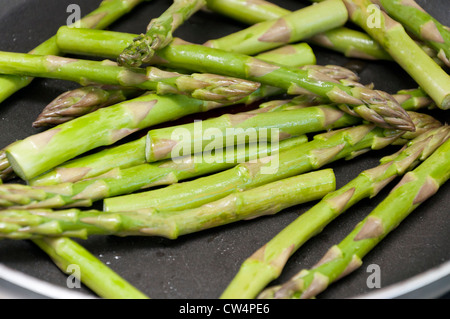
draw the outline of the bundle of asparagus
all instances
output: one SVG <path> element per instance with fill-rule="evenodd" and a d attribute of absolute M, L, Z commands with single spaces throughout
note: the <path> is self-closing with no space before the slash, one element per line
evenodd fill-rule
<path fill-rule="evenodd" d="M 101 1 L 99 8 L 72 26 L 61 26 L 56 35 L 29 53 L 0 52 L 0 102 L 30 83 L 33 76 L 80 83 L 81 87 L 57 96 L 30 125 L 43 131 L 4 146 L 0 156 L 0 238 L 15 240 L 30 239 L 49 256 L 65 274 L 69 264 L 79 264 L 84 275 L 80 280 L 101 298 L 149 298 L 69 237 L 88 239 L 92 236 L 159 236 L 174 240 L 179 236 L 281 212 L 287 208 L 313 201 L 318 202 L 247 259 L 221 298 L 312 298 L 362 263 L 361 259 L 413 210 L 430 197 L 448 180 L 450 128 L 427 113 L 434 109 L 447 110 L 450 106 L 450 78 L 443 67 L 449 64 L 449 33 L 447 28 L 413 1 L 355 0 L 316 0 L 292 12 L 266 0 L 176 0 L 150 21 L 146 30 L 135 34 L 102 30 L 144 1 L 140 0 Z M 364 198 L 372 198 L 396 178 L 407 174 L 381 204 L 340 244 L 334 246 L 314 268 L 303 271 L 284 284 L 274 287 L 265 287 L 280 275 L 289 258 L 308 240 L 341 214 Z M 345 57 L 398 63 L 418 86 L 391 93 L 375 89 L 376 83 L 361 84 L 358 74 L 340 65 L 318 65 L 313 45 L 330 49 Z M 197 44 L 185 41 L 175 35 L 195 15 L 201 11 L 207 15 L 213 12 L 252 26 Z M 379 166 L 362 172 L 353 180 L 336 191 L 337 177 L 332 168 L 335 161 L 350 161 L 369 151 L 403 146 L 392 155 L 381 158 Z M 203 115 L 202 130 L 213 130 L 220 139 L 212 144 L 211 135 L 197 135 L 198 122 L 176 124 L 171 121 Z M 379 28 L 368 27 L 372 4 L 379 5 Z M 250 106 L 246 111 L 228 112 L 229 106 Z M 103 200 L 103 209 L 83 209 Z M 364 30 L 351 30 L 346 22 L 352 22 Z M 246 130 L 256 131 L 253 141 Z"/>

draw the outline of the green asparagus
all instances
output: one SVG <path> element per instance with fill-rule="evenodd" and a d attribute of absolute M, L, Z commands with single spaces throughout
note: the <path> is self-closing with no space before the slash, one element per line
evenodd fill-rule
<path fill-rule="evenodd" d="M 154 63 L 175 68 L 188 69 L 199 72 L 211 72 L 259 82 L 265 85 L 282 88 L 290 94 L 296 95 L 301 94 L 314 94 L 325 98 L 329 101 L 340 104 L 346 103 L 350 106 L 343 108 L 352 115 L 357 115 L 368 121 L 387 128 L 395 128 L 405 130 L 414 130 L 414 126 L 406 113 L 390 95 L 383 91 L 375 90 L 352 83 L 345 85 L 345 81 L 341 82 L 326 74 L 330 68 L 326 66 L 306 66 L 300 69 L 296 68 L 279 66 L 250 56 L 188 43 L 176 37 L 171 44 L 163 49 L 159 50 L 154 58 Z M 61 43 L 63 51 L 92 52 L 93 46 L 99 48 L 99 45 L 95 45 L 96 41 L 70 41 L 77 44 L 68 44 L 67 48 Z M 98 37 L 93 39 L 103 38 L 106 33 L 97 33 Z M 64 43 L 69 42 L 68 29 Z M 97 48 L 97 54 L 101 54 Z"/>
<path fill-rule="evenodd" d="M 100 297 L 108 299 L 149 299 L 146 295 L 141 292 L 90 253 L 78 243 L 65 237 L 57 238 L 52 238 L 45 237 L 32 240 L 36 245 L 49 255 L 56 265 L 66 274 L 76 276 L 79 274 L 82 276 L 77 278 Z M 79 267 L 78 269 L 74 269 L 74 266 Z M 76 271 L 72 273 L 73 270 L 78 270 Z"/>
<path fill-rule="evenodd" d="M 174 0 L 172 5 L 159 17 L 152 19 L 145 34 L 141 34 L 133 40 L 132 44 L 127 47 L 120 55 L 118 59 L 119 65 L 133 67 L 139 67 L 144 63 L 148 63 L 152 58 L 156 50 L 160 49 L 168 45 L 173 39 L 173 32 L 177 29 L 194 14 L 206 5 L 206 0 Z"/>
<path fill-rule="evenodd" d="M 289 257 L 293 254 L 308 240 L 321 231 L 338 216 L 363 199 L 375 196 L 395 178 L 402 175 L 416 166 L 419 161 L 423 161 L 450 137 L 450 127 L 442 126 L 422 134 L 411 141 L 401 150 L 394 155 L 383 158 L 379 166 L 365 171 L 340 189 L 327 195 L 318 203 L 309 210 L 302 214 L 250 257 L 242 264 L 237 274 L 223 293 L 221 298 L 255 298 L 265 286 L 280 275 Z"/>
<path fill-rule="evenodd" d="M 335 177 L 331 168 L 288 178 L 242 192 L 235 192 L 219 200 L 210 202 L 203 206 L 176 212 L 165 211 L 118 213 L 108 213 L 96 211 L 82 211 L 77 209 L 62 211 L 41 210 L 31 211 L 22 210 L 16 211 L 12 210 L 0 212 L 0 238 L 22 239 L 37 238 L 44 236 L 65 236 L 86 238 L 91 235 L 144 236 L 160 236 L 174 239 L 179 236 L 227 224 L 245 219 L 251 219 L 270 214 L 275 214 L 288 207 L 319 199 L 335 189 Z"/>
<path fill-rule="evenodd" d="M 204 45 L 219 49 L 224 49 L 239 53 L 251 55 L 275 48 L 288 43 L 292 43 L 304 40 L 322 32 L 330 30 L 344 25 L 348 19 L 348 13 L 346 8 L 341 0 L 328 0 L 316 5 L 311 5 L 283 16 L 279 18 L 258 23 L 243 30 L 221 38 L 207 41 Z"/>
<path fill-rule="evenodd" d="M 302 271 L 296 275 L 292 279 L 278 287 L 273 287 L 268 289 L 259 296 L 263 298 L 312 298 L 324 291 L 330 284 L 349 274 L 356 269 L 361 266 L 363 258 L 405 219 L 414 210 L 437 192 L 442 185 L 450 178 L 450 140 L 447 140 L 419 166 L 412 171 L 407 173 L 384 200 L 362 221 L 358 223 L 352 232 L 338 244 L 333 246 L 312 269 Z"/>
<path fill-rule="evenodd" d="M 413 0 L 374 0 L 374 3 L 380 4 L 385 11 L 394 19 L 403 25 L 407 31 L 426 43 L 436 51 L 437 57 L 443 61 L 446 66 L 450 67 L 450 32 L 449 28 L 443 25 L 428 13 Z"/>
<path fill-rule="evenodd" d="M 307 136 L 300 136 L 282 141 L 278 144 L 252 144 L 245 147 L 239 147 L 228 149 L 222 153 L 204 154 L 183 157 L 176 160 L 168 160 L 155 163 L 147 163 L 122 169 L 117 167 L 102 175 L 73 183 L 67 182 L 50 186 L 33 187 L 17 184 L 8 184 L 0 185 L 0 207 L 25 209 L 74 207 L 91 206 L 93 202 L 109 197 L 123 195 L 158 186 L 174 184 L 180 181 L 219 172 L 233 167 L 241 163 L 262 158 L 299 145 L 307 142 Z"/>
<path fill-rule="evenodd" d="M 415 133 L 411 132 L 405 139 L 399 139 L 406 132 L 377 128 L 373 125 L 362 125 L 316 135 L 313 141 L 298 146 L 282 152 L 273 157 L 264 158 L 254 163 L 250 162 L 241 164 L 231 169 L 212 175 L 158 189 L 144 192 L 104 199 L 104 210 L 113 212 L 134 211 L 156 207 L 162 210 L 177 210 L 195 207 L 226 196 L 235 191 L 252 188 L 271 182 L 317 169 L 325 165 L 344 158 L 351 158 L 372 149 L 379 149 L 391 144 L 395 141 L 406 142 L 406 138 L 411 138 L 436 124 L 436 120 L 424 115 L 410 112 L 410 114 L 418 128 Z"/>
<path fill-rule="evenodd" d="M 71 27 L 103 29 L 107 27 L 124 15 L 128 13 L 138 5 L 144 1 L 150 1 L 148 0 L 106 0 L 101 2 L 99 7 L 85 17 L 78 21 L 76 25 L 72 25 Z M 0 75 L 0 103 L 19 90 L 30 84 L 33 78 L 24 76 L 12 75 Z M 62 55 L 56 43 L 56 36 L 54 36 L 41 44 L 30 52 L 31 54 L 46 55 Z"/>
<path fill-rule="evenodd" d="M 24 180 L 29 180 L 77 156 L 101 146 L 110 145 L 141 129 L 181 117 L 190 114 L 207 111 L 217 106 L 217 103 L 198 100 L 182 95 L 168 95 L 162 96 L 150 93 L 140 97 L 105 108 L 100 109 L 94 112 L 65 123 L 43 132 L 19 141 L 7 147 L 6 152 L 9 161 L 16 174 Z M 86 168 L 67 171 L 71 175 L 86 175 Z"/>
<path fill-rule="evenodd" d="M 335 107 L 329 106 L 318 106 L 273 113 L 249 113 L 225 114 L 218 117 L 192 123 L 151 130 L 147 133 L 146 148 L 146 162 L 153 162 L 165 159 L 178 157 L 200 152 L 210 152 L 214 150 L 219 150 L 241 144 L 266 142 L 273 140 L 277 141 L 294 136 L 326 130 L 345 127 L 360 123 L 360 119 L 349 115 Z"/>
<path fill-rule="evenodd" d="M 102 61 L 95 61 L 60 57 L 56 56 L 44 56 L 7 52 L 0 52 L 0 73 L 33 76 L 59 79 L 77 82 L 84 86 L 93 83 L 109 85 L 116 85 L 154 91 L 158 94 L 184 94 L 199 99 L 225 103 L 239 100 L 250 94 L 259 88 L 259 83 L 242 79 L 204 73 L 186 75 L 174 72 L 163 71 L 155 67 L 149 67 L 145 70 L 140 68 L 133 69 L 120 67 L 108 60 Z"/>
<path fill-rule="evenodd" d="M 348 8 L 350 20 L 361 27 L 373 38 L 382 45 L 391 56 L 418 84 L 436 103 L 438 107 L 445 110 L 450 108 L 450 76 L 429 56 L 425 53 L 407 33 L 402 25 L 388 16 L 385 12 L 378 9 L 374 12 L 379 16 L 379 24 L 376 28 L 366 22 L 372 20 L 373 11 L 368 7 L 374 4 L 369 0 L 344 0 Z"/>
<path fill-rule="evenodd" d="M 139 93 L 144 94 L 139 90 L 107 86 L 87 86 L 63 93 L 45 107 L 39 116 L 33 123 L 33 127 L 37 128 L 41 127 L 54 126 L 64 123 L 81 116 L 96 111 L 97 109 L 113 105 L 124 101 L 128 99 L 137 97 Z"/>

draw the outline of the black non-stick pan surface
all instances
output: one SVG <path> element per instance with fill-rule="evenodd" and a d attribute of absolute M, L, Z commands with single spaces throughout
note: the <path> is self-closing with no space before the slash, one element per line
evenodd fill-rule
<path fill-rule="evenodd" d="M 100 236 L 78 241 L 88 250 L 148 296 L 157 299 L 217 299 L 237 272 L 242 262 L 314 203 L 309 203 L 291 208 L 272 216 L 237 223 L 184 236 L 175 240 L 157 238 Z M 333 284 L 317 298 L 333 299 L 375 296 L 381 298 L 404 296 L 423 298 L 438 298 L 450 291 L 449 274 L 450 249 L 448 245 L 450 237 L 450 183 L 446 183 L 438 193 L 417 209 L 373 250 L 365 258 L 362 267 L 349 276 Z M 0 0 L 0 51 L 27 52 L 56 33 L 60 25 L 66 25 L 68 4 L 79 4 L 83 16 L 95 9 L 101 0 Z M 73 83 L 55 80 L 36 79 L 33 83 L 0 105 L 0 147 L 39 132 L 30 125 L 44 107 L 59 94 L 79 86 Z M 364 200 L 334 221 L 293 255 L 279 278 L 273 284 L 284 282 L 300 270 L 314 265 L 332 244 L 336 244 L 383 199 L 396 181 L 373 199 Z M 2 240 L 0 244 L 0 263 L 10 269 L 63 289 L 69 293 L 80 293 L 92 297 L 96 297 L 86 286 L 73 290 L 66 288 L 66 277 L 39 248 L 29 241 Z M 318 63 L 360 67 L 361 82 L 365 84 L 373 82 L 378 89 L 393 93 L 401 89 L 416 88 L 417 84 L 399 67 L 393 62 L 362 61 L 349 59 L 338 53 L 314 47 Z M 198 12 L 174 34 L 190 42 L 200 43 L 240 30 L 244 25 L 214 13 Z M 111 26 L 111 30 L 135 33 L 143 32 L 151 18 L 159 16 L 170 4 L 171 0 L 154 0 L 137 7 L 134 11 Z M 337 187 L 342 186 L 363 170 L 377 165 L 381 157 L 392 153 L 399 148 L 389 147 L 385 150 L 371 152 L 349 161 L 341 161 L 328 166 L 334 168 L 337 178 Z M 450 3 L 446 0 L 417 0 L 424 8 L 445 24 L 450 25 Z M 22 291 L 7 284 L 7 279 L 0 280 L 3 296 L 13 295 L 26 297 L 26 280 Z M 307 0 L 272 0 L 277 4 L 291 10 L 295 10 L 310 4 Z M 370 288 L 367 283 L 374 264 L 380 267 L 381 288 Z M 438 111 L 433 114 L 443 121 L 449 121 L 449 112 Z M 202 115 L 190 117 L 183 121 L 206 118 Z M 229 112 L 239 111 L 230 107 Z M 217 115 L 210 112 L 206 117 Z M 441 271 L 437 277 L 432 274 Z"/>

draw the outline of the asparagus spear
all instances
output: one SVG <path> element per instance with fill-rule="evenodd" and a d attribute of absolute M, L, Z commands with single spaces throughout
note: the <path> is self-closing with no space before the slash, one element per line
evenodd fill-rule
<path fill-rule="evenodd" d="M 344 0 L 349 10 L 349 16 L 351 20 L 362 28 L 377 41 L 381 44 L 392 57 L 418 84 L 436 103 L 439 108 L 446 109 L 450 108 L 450 77 L 431 57 L 426 54 L 406 32 L 402 25 L 390 17 L 384 12 L 379 9 L 380 27 L 375 28 L 368 26 L 367 20 L 371 18 L 372 12 L 368 7 L 374 4 L 369 0 Z"/>
<path fill-rule="evenodd" d="M 106 0 L 101 2 L 99 7 L 95 10 L 77 22 L 77 24 L 70 27 L 103 29 L 110 25 L 118 19 L 129 12 L 144 1 L 150 1 L 148 0 Z M 0 103 L 19 90 L 30 84 L 33 79 L 29 77 L 17 75 L 0 75 Z M 56 37 L 54 36 L 29 52 L 32 54 L 45 55 L 62 55 L 56 43 Z"/>
<path fill-rule="evenodd" d="M 381 159 L 380 165 L 361 173 L 354 179 L 338 190 L 327 195 L 318 203 L 309 210 L 298 217 L 267 243 L 259 249 L 241 265 L 240 269 L 229 285 L 222 294 L 222 298 L 255 298 L 265 286 L 280 275 L 289 257 L 297 251 L 306 241 L 319 232 L 338 216 L 363 199 L 375 196 L 396 177 L 402 175 L 417 165 L 418 161 L 424 160 L 435 150 L 450 137 L 450 130 L 448 126 L 442 126 L 424 133 L 406 144 L 406 147 L 391 156 Z"/>
<path fill-rule="evenodd" d="M 226 103 L 232 101 L 238 101 L 258 89 L 259 83 L 241 79 L 211 74 L 198 74 L 184 75 L 179 73 L 163 71 L 155 67 L 149 67 L 145 70 L 140 68 L 132 69 L 120 67 L 110 61 L 94 61 L 53 56 L 43 56 L 6 52 L 0 52 L 0 72 L 6 74 L 14 74 L 53 78 L 77 82 L 83 85 L 94 83 L 130 87 L 153 91 L 159 94 L 183 94 L 199 99 Z"/>
<path fill-rule="evenodd" d="M 342 26 L 348 21 L 348 13 L 346 8 L 341 0 L 327 0 L 322 3 L 315 5 L 311 5 L 283 16 L 279 18 L 258 23 L 243 30 L 218 39 L 210 40 L 204 44 L 217 49 L 222 49 L 226 48 L 232 52 L 236 52 L 251 55 L 271 49 L 275 48 L 284 44 L 296 42 L 309 38 L 316 34 Z"/>
<path fill-rule="evenodd" d="M 83 153 L 101 146 L 110 145 L 131 134 L 141 129 L 181 117 L 190 114 L 206 111 L 218 105 L 214 103 L 198 100 L 182 95 L 168 95 L 162 96 L 150 93 L 137 98 L 105 108 L 100 109 L 94 112 L 57 126 L 51 129 L 16 142 L 6 148 L 7 157 L 16 174 L 24 180 L 29 180 Z M 69 173 L 83 176 L 87 173 L 76 170 Z"/>
<path fill-rule="evenodd" d="M 146 161 L 151 162 L 187 155 L 212 149 L 224 149 L 239 144 L 269 142 L 274 138 L 278 141 L 290 137 L 326 130 L 345 127 L 360 123 L 360 119 L 352 116 L 332 106 L 317 106 L 273 113 L 248 113 L 226 114 L 203 121 L 151 130 L 147 133 L 146 148 Z"/>
<path fill-rule="evenodd" d="M 80 88 L 63 93 L 45 107 L 39 116 L 33 123 L 33 127 L 37 128 L 58 125 L 64 123 L 81 116 L 96 111 L 97 109 L 113 105 L 138 96 L 139 93 L 144 94 L 139 90 L 130 89 L 108 86 L 98 86 L 94 85 Z"/>
<path fill-rule="evenodd" d="M 64 273 L 77 276 L 78 272 L 71 273 L 71 266 L 75 265 L 79 267 L 80 281 L 102 298 L 113 299 L 148 299 L 148 297 L 131 285 L 131 284 L 108 267 L 75 241 L 63 237 L 59 238 L 52 238 L 45 237 L 32 240 L 36 245 L 49 255 L 54 262 Z"/>
<path fill-rule="evenodd" d="M 180 181 L 218 172 L 231 168 L 241 163 L 275 154 L 307 142 L 306 136 L 300 136 L 269 145 L 259 144 L 252 144 L 245 147 L 239 147 L 227 150 L 220 154 L 197 154 L 174 160 L 168 160 L 155 163 L 147 163 L 123 169 L 116 168 L 100 176 L 74 183 L 65 183 L 44 187 L 33 187 L 15 184 L 0 185 L 0 206 L 11 208 L 29 209 L 91 206 L 93 202 L 109 197 L 123 195 L 157 186 L 174 184 Z"/>
<path fill-rule="evenodd" d="M 287 282 L 278 287 L 272 287 L 261 294 L 260 298 L 312 298 L 326 289 L 328 285 L 345 276 L 361 266 L 363 258 L 405 219 L 414 210 L 437 192 L 442 185 L 450 178 L 450 140 L 449 139 L 418 167 L 411 172 L 407 173 L 384 200 L 363 220 L 357 224 L 353 231 L 338 244 L 333 246 L 313 268 L 300 272 Z"/>
<path fill-rule="evenodd" d="M 152 58 L 155 51 L 168 45 L 173 39 L 173 32 L 194 14 L 206 5 L 206 0 L 174 0 L 171 6 L 160 16 L 151 20 L 148 26 L 145 34 L 142 34 L 135 38 L 131 45 L 128 46 L 120 55 L 118 61 L 121 66 L 138 67 L 145 63 L 149 62 Z"/>
<path fill-rule="evenodd" d="M 0 227 L 0 237 L 20 239 L 38 238 L 44 236 L 69 236 L 86 238 L 91 235 L 144 236 L 160 236 L 174 239 L 179 236 L 247 219 L 256 218 L 260 216 L 277 213 L 288 207 L 319 199 L 329 192 L 335 189 L 335 177 L 331 168 L 285 179 L 242 192 L 235 192 L 221 199 L 196 208 L 173 212 L 168 211 L 162 212 L 155 211 L 143 213 L 136 212 L 124 213 L 108 213 L 96 211 L 88 211 L 84 212 L 76 209 L 63 211 L 39 210 L 35 211 L 13 210 L 0 212 L 0 223 L 6 223 L 6 227 Z"/>
<path fill-rule="evenodd" d="M 242 78 L 259 82 L 265 85 L 282 88 L 290 94 L 296 95 L 305 93 L 317 95 L 325 98 L 329 101 L 340 104 L 348 103 L 351 108 L 343 108 L 353 115 L 357 115 L 380 126 L 408 130 L 415 130 L 407 114 L 390 95 L 385 92 L 374 90 L 357 85 L 340 82 L 326 74 L 330 68 L 326 66 L 303 67 L 303 69 L 285 67 L 274 64 L 243 54 L 230 52 L 193 44 L 175 38 L 171 45 L 159 50 L 154 58 L 154 63 L 175 68 L 188 69 L 199 72 L 209 72 Z M 66 51 L 92 52 L 95 41 L 71 41 L 79 45 L 70 45 L 62 49 Z M 98 32 L 98 36 L 93 39 L 103 38 Z M 95 53 L 100 53 L 98 48 Z M 65 42 L 69 39 L 67 35 Z"/>
<path fill-rule="evenodd" d="M 252 188 L 278 180 L 314 170 L 340 159 L 353 157 L 372 149 L 378 149 L 391 144 L 395 141 L 406 142 L 406 138 L 411 138 L 415 135 L 435 125 L 436 120 L 432 119 L 431 123 L 421 116 L 411 113 L 418 128 L 416 132 L 411 134 L 403 139 L 399 139 L 405 132 L 376 128 L 372 125 L 361 125 L 318 135 L 312 141 L 281 152 L 276 156 L 261 160 L 255 163 L 243 163 L 231 169 L 212 175 L 158 189 L 145 192 L 104 199 L 104 210 L 113 212 L 136 211 L 153 207 L 163 210 L 177 210 L 195 207 L 226 196 L 235 191 Z"/>
<path fill-rule="evenodd" d="M 325 31 L 317 34 L 305 40 L 306 42 L 328 48 L 342 53 L 348 57 L 373 60 L 393 60 L 382 47 L 369 36 L 366 33 L 344 27 L 337 27 L 337 28 Z M 210 9 L 221 14 L 247 24 L 251 25 L 270 20 L 275 20 L 293 12 L 267 1 L 261 0 L 256 1 L 240 0 L 224 1 L 226 0 L 209 0 L 207 4 Z"/>
<path fill-rule="evenodd" d="M 269 20 L 274 20 L 292 12 L 279 6 L 271 2 L 259 0 L 207 0 L 207 7 L 211 10 L 232 18 L 243 23 L 252 24 Z"/>
<path fill-rule="evenodd" d="M 438 58 L 442 60 L 450 68 L 450 31 L 448 27 L 443 25 L 428 13 L 413 0 L 388 0 L 390 1 L 382 0 L 375 1 L 373 2 L 380 4 L 387 13 L 389 15 L 404 26 L 406 30 L 433 48 L 437 53 Z"/>

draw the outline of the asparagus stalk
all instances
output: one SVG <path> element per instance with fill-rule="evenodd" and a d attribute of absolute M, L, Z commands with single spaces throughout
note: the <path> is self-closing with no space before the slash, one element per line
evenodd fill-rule
<path fill-rule="evenodd" d="M 198 100 L 182 95 L 170 95 L 162 96 L 150 93 L 137 98 L 105 108 L 100 109 L 94 112 L 65 123 L 43 132 L 14 143 L 6 148 L 6 153 L 9 161 L 16 174 L 24 180 L 29 180 L 83 153 L 101 146 L 110 145 L 131 134 L 141 129 L 181 117 L 190 114 L 206 111 L 218 105 L 214 103 Z M 77 170 L 70 172 L 83 177 L 87 172 Z"/>
<path fill-rule="evenodd" d="M 232 18 L 238 21 L 248 24 L 254 24 L 269 20 L 274 20 L 292 12 L 279 6 L 271 2 L 258 0 L 249 1 L 247 0 L 207 0 L 207 7 L 211 10 Z"/>
<path fill-rule="evenodd" d="M 404 26 L 406 30 L 433 48 L 437 53 L 438 58 L 442 60 L 450 68 L 450 31 L 448 27 L 443 25 L 428 13 L 413 0 L 392 0 L 388 1 L 384 0 L 373 1 L 380 4 L 387 13 L 389 15 Z"/>
<path fill-rule="evenodd" d="M 364 32 L 362 32 L 344 27 L 337 27 L 337 28 L 325 31 L 304 40 L 308 43 L 318 45 L 342 53 L 348 57 L 373 60 L 392 60 L 388 53 L 376 42 Z M 267 1 L 261 0 L 256 1 L 238 0 L 227 1 L 221 0 L 208 0 L 208 7 L 212 10 L 226 16 L 250 25 L 271 20 L 276 20 L 293 12 Z"/>
<path fill-rule="evenodd" d="M 224 149 L 236 145 L 250 143 L 260 143 L 274 140 L 277 141 L 294 136 L 326 130 L 345 127 L 360 123 L 360 119 L 352 116 L 332 106 L 318 106 L 273 113 L 248 113 L 226 114 L 203 121 L 151 130 L 147 133 L 146 146 L 146 161 L 151 162 L 188 155 L 193 153 Z"/>
<path fill-rule="evenodd" d="M 390 17 L 385 12 L 378 10 L 380 25 L 376 29 L 367 23 L 370 19 L 373 12 L 369 10 L 369 6 L 374 4 L 369 0 L 344 0 L 349 10 L 349 15 L 351 20 L 362 28 L 378 42 L 382 45 L 391 56 L 418 84 L 436 103 L 438 107 L 445 110 L 450 108 L 450 76 L 429 56 L 425 53 L 407 33 L 402 25 Z"/>
<path fill-rule="evenodd" d="M 325 165 L 341 159 L 354 157 L 371 149 L 379 149 L 393 143 L 395 141 L 406 142 L 406 138 L 411 138 L 415 135 L 428 129 L 437 122 L 432 118 L 430 122 L 421 116 L 411 113 L 419 130 L 400 140 L 405 131 L 388 130 L 366 124 L 317 135 L 312 141 L 281 152 L 275 156 L 254 162 L 242 163 L 231 169 L 215 174 L 182 183 L 171 185 L 162 189 L 157 189 L 145 192 L 104 199 L 104 210 L 112 212 L 137 211 L 156 207 L 161 210 L 177 210 L 195 207 L 226 196 L 235 191 L 249 189 L 281 179 L 318 169 Z"/>
<path fill-rule="evenodd" d="M 145 213 L 134 212 L 126 213 L 108 213 L 96 211 L 89 211 L 85 212 L 76 209 L 56 212 L 49 210 L 27 211 L 6 211 L 0 212 L 0 220 L 8 226 L 0 228 L 7 231 L 0 233 L 0 237 L 16 239 L 38 238 L 44 236 L 69 236 L 86 238 L 91 235 L 144 236 L 160 236 L 174 239 L 179 236 L 239 221 L 277 213 L 288 207 L 319 199 L 329 192 L 335 189 L 335 177 L 331 168 L 319 171 L 292 177 L 242 192 L 236 192 L 216 201 L 211 202 L 201 207 L 174 212 L 169 211 Z M 15 226 L 15 230 L 11 231 Z"/>
<path fill-rule="evenodd" d="M 251 55 L 271 49 L 275 48 L 284 44 L 296 42 L 309 38 L 316 34 L 342 26 L 348 21 L 348 13 L 346 8 L 341 0 L 327 0 L 322 3 L 315 5 L 311 5 L 283 16 L 279 18 L 258 23 L 243 30 L 221 38 L 207 41 L 205 45 L 213 48 L 220 49 L 226 48 L 232 52 L 236 52 Z"/>
<path fill-rule="evenodd" d="M 174 160 L 168 160 L 155 163 L 147 163 L 123 169 L 116 168 L 100 176 L 74 183 L 65 183 L 44 187 L 33 187 L 15 184 L 0 185 L 0 206 L 17 209 L 58 208 L 91 206 L 93 202 L 109 197 L 123 195 L 158 186 L 175 184 L 180 181 L 218 172 L 231 168 L 241 163 L 262 158 L 299 145 L 307 142 L 307 136 L 300 136 L 269 145 L 263 143 L 228 149 L 222 153 L 210 154 L 197 154 Z"/>
<path fill-rule="evenodd" d="M 306 40 L 308 43 L 313 44 L 342 53 L 345 57 L 369 60 L 383 60 L 392 61 L 392 57 L 388 54 L 380 44 L 375 41 L 368 35 L 366 33 L 344 27 L 341 27 L 318 34 Z"/>
<path fill-rule="evenodd" d="M 91 83 L 97 83 L 109 85 L 116 85 L 154 91 L 158 94 L 184 94 L 199 99 L 226 103 L 232 101 L 238 101 L 259 88 L 259 83 L 241 79 L 211 74 L 198 74 L 184 75 L 179 73 L 163 71 L 155 67 L 149 67 L 145 70 L 139 68 L 131 69 L 118 66 L 110 61 L 94 61 L 53 56 L 43 56 L 6 52 L 0 52 L 0 72 L 6 74 L 15 74 L 59 79 L 78 82 L 82 85 L 87 85 Z"/>
<path fill-rule="evenodd" d="M 48 254 L 61 271 L 67 274 L 77 276 L 79 273 L 81 277 L 76 279 L 78 279 L 100 297 L 110 299 L 148 299 L 148 297 L 131 285 L 131 284 L 108 267 L 75 241 L 63 237 L 59 238 L 52 238 L 45 237 L 32 240 L 38 247 Z M 74 265 L 80 267 L 78 272 L 72 274 L 71 270 Z"/>
<path fill-rule="evenodd" d="M 353 231 L 338 244 L 333 246 L 313 268 L 300 272 L 287 282 L 278 287 L 269 288 L 261 294 L 260 298 L 311 298 L 321 293 L 327 286 L 345 276 L 361 266 L 363 258 L 405 219 L 414 210 L 437 192 L 442 185 L 450 178 L 450 140 L 449 139 L 418 167 L 412 171 L 407 173 L 384 200 L 363 220 L 357 224 Z"/>
<path fill-rule="evenodd" d="M 147 0 L 106 0 L 101 2 L 99 7 L 95 10 L 77 22 L 78 23 L 69 27 L 73 28 L 75 27 L 84 28 L 103 29 L 110 25 L 118 19 L 129 12 L 142 2 Z M 0 75 L 0 103 L 19 90 L 30 84 L 33 78 L 25 76 L 15 75 Z M 56 36 L 53 36 L 30 52 L 31 54 L 46 55 L 62 55 L 56 43 Z"/>
<path fill-rule="evenodd" d="M 319 232 L 341 214 L 363 199 L 375 196 L 395 178 L 402 175 L 416 166 L 419 161 L 423 161 L 450 137 L 450 130 L 448 126 L 442 126 L 424 133 L 411 141 L 399 152 L 381 159 L 380 165 L 361 173 L 354 179 L 338 190 L 326 195 L 323 199 L 309 210 L 298 217 L 267 243 L 259 249 L 241 265 L 240 269 L 229 285 L 222 294 L 222 298 L 255 298 L 265 286 L 280 275 L 289 257 L 297 251 L 306 241 Z M 285 285 L 286 288 L 296 288 Z"/>
<path fill-rule="evenodd" d="M 145 63 L 149 62 L 152 58 L 156 50 L 160 49 L 168 45 L 173 39 L 173 32 L 194 14 L 206 5 L 206 0 L 174 0 L 171 6 L 160 16 L 151 20 L 148 26 L 145 34 L 142 34 L 135 38 L 131 45 L 128 46 L 120 55 L 118 61 L 121 66 L 138 67 Z"/>
<path fill-rule="evenodd" d="M 106 86 L 94 86 L 83 87 L 63 93 L 45 107 L 39 116 L 33 123 L 33 127 L 37 128 L 51 126 L 55 126 L 64 123 L 81 116 L 96 111 L 97 109 L 113 105 L 138 96 L 142 91 L 138 90 Z"/>

